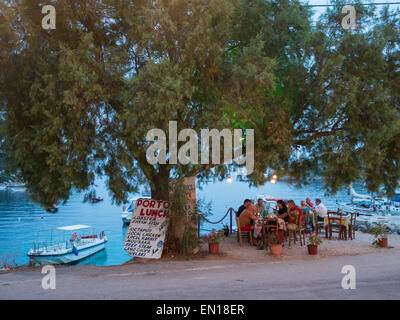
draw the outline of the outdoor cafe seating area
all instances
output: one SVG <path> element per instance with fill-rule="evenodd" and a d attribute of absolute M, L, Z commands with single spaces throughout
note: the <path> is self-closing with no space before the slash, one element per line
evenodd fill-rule
<path fill-rule="evenodd" d="M 255 205 L 253 200 L 246 199 L 245 202 L 236 213 L 237 239 L 241 247 L 246 242 L 253 246 L 261 247 L 268 247 L 269 243 L 269 235 L 274 234 L 279 234 L 284 238 L 283 245 L 291 246 L 296 243 L 302 246 L 306 245 L 306 238 L 312 234 L 322 236 L 330 240 L 334 239 L 347 241 L 355 239 L 355 230 L 357 213 L 338 212 L 327 210 L 320 199 L 316 199 L 317 205 L 314 205 L 309 198 L 298 205 L 292 200 L 274 199 L 258 199 Z M 250 221 L 250 225 L 246 223 Z"/>

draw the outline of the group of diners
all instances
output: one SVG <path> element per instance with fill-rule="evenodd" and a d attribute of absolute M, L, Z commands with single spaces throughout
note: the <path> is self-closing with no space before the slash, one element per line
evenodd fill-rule
<path fill-rule="evenodd" d="M 315 217 L 318 222 L 323 221 L 327 214 L 327 207 L 322 203 L 321 199 L 317 198 L 314 204 L 308 196 L 306 199 L 300 201 L 300 206 L 296 205 L 294 200 L 276 200 L 276 206 L 273 210 L 275 217 L 282 219 L 285 223 L 287 230 L 296 229 L 299 218 L 312 228 L 312 230 L 315 230 L 316 224 Z M 262 199 L 258 199 L 256 204 L 254 204 L 254 200 L 249 199 L 245 199 L 243 205 L 240 206 L 236 214 L 239 220 L 240 227 L 241 231 L 250 231 L 254 229 L 256 221 L 263 218 L 263 213 L 268 211 Z"/>

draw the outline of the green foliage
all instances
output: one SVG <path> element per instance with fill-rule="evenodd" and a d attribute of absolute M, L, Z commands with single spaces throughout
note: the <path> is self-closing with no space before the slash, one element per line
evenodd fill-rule
<path fill-rule="evenodd" d="M 386 224 L 382 223 L 374 223 L 374 226 L 369 229 L 369 233 L 371 233 L 377 239 L 382 238 L 386 238 L 387 236 L 387 234 L 390 230 Z"/>
<path fill-rule="evenodd" d="M 309 234 L 311 235 L 307 236 L 307 240 L 310 245 L 316 246 L 320 245 L 323 241 L 321 237 L 316 234 Z"/>
<path fill-rule="evenodd" d="M 216 244 L 220 243 L 221 240 L 225 239 L 225 234 L 223 229 L 217 231 L 214 227 L 211 231 L 206 237 L 208 241 L 208 243 Z"/>
<path fill-rule="evenodd" d="M 328 191 L 334 193 L 342 186 L 357 180 L 365 181 L 369 190 L 376 192 L 381 185 L 389 195 L 398 187 L 400 152 L 399 12 L 356 4 L 357 30 L 344 30 L 341 26 L 343 1 L 334 1 L 334 6 L 314 24 L 311 9 L 301 5 L 299 1 L 243 0 L 137 1 L 123 0 L 53 0 L 57 10 L 57 29 L 48 31 L 41 29 L 41 0 L 9 0 L 0 4 L 0 106 L 4 119 L 2 149 L 10 172 L 17 173 L 26 184 L 34 199 L 47 206 L 68 199 L 72 189 L 92 191 L 96 174 L 105 176 L 109 190 L 117 203 L 124 201 L 130 192 L 136 192 L 143 183 L 149 183 L 154 198 L 168 199 L 168 179 L 196 175 L 201 182 L 225 178 L 229 172 L 227 164 L 215 165 L 150 165 L 145 157 L 148 144 L 145 138 L 149 129 L 160 128 L 168 134 L 168 121 L 178 121 L 178 129 L 191 128 L 198 132 L 202 128 L 251 128 L 255 130 L 255 171 L 249 177 L 251 184 L 258 185 L 266 181 L 265 172 L 271 168 L 280 176 L 287 176 L 294 182 L 307 182 L 310 175 L 316 173 L 323 177 Z"/>
<path fill-rule="evenodd" d="M 273 245 L 283 244 L 284 242 L 284 237 L 283 233 L 279 232 L 271 232 L 266 235 L 266 237 L 268 242 Z"/>

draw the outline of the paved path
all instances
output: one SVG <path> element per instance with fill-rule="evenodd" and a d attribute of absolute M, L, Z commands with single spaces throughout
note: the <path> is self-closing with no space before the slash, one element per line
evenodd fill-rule
<path fill-rule="evenodd" d="M 245 262 L 226 260 L 175 261 L 171 262 L 138 263 L 112 267 L 78 266 L 56 268 L 56 289 L 44 290 L 41 285 L 43 275 L 40 269 L 19 271 L 0 275 L 0 299 L 244 299 L 396 299 L 400 299 L 400 251 L 382 248 L 382 252 L 365 255 L 328 258 L 302 261 L 289 261 Z M 353 265 L 356 270 L 356 289 L 343 290 L 341 283 L 344 276 L 341 272 L 343 265 Z"/>

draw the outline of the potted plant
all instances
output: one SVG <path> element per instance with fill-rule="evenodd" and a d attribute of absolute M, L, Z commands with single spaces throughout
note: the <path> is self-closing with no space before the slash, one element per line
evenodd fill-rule
<path fill-rule="evenodd" d="M 269 243 L 270 248 L 272 255 L 277 255 L 277 256 L 281 255 L 282 247 L 283 242 L 284 244 L 284 236 L 282 233 L 278 232 L 279 233 L 273 232 L 267 234 L 267 239 Z"/>
<path fill-rule="evenodd" d="M 308 246 L 307 244 L 308 251 L 310 255 L 316 255 L 318 252 L 318 245 L 319 245 L 323 242 L 321 238 L 322 237 L 319 237 L 317 233 L 315 234 L 309 234 L 311 235 L 307 236 Z"/>
<path fill-rule="evenodd" d="M 210 234 L 209 233 L 206 237 L 208 240 L 209 249 L 209 253 L 214 254 L 218 254 L 219 250 L 219 244 L 221 240 L 225 238 L 225 234 L 223 229 L 217 231 L 217 230 L 213 228 Z"/>
<path fill-rule="evenodd" d="M 374 235 L 375 239 L 373 243 L 374 245 L 382 247 L 387 247 L 388 245 L 387 232 L 388 234 L 389 229 L 386 224 L 382 223 L 375 223 L 375 224 L 370 230 L 370 232 Z"/>

